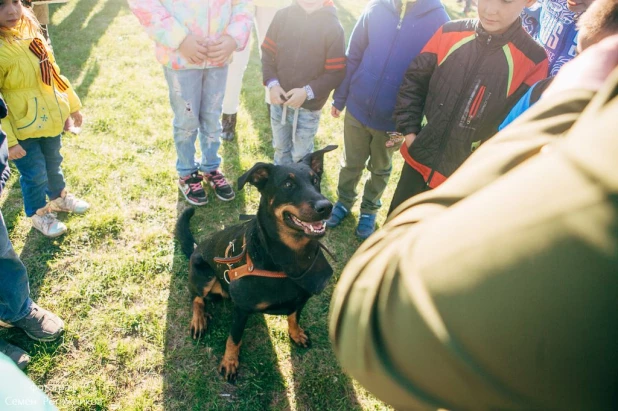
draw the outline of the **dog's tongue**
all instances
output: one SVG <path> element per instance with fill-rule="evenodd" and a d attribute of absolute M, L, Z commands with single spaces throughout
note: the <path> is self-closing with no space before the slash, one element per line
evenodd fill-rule
<path fill-rule="evenodd" d="M 309 222 L 302 222 L 303 228 L 304 226 L 304 231 L 308 234 L 324 231 L 324 225 L 323 221 L 318 221 L 320 222 L 307 223 Z"/>

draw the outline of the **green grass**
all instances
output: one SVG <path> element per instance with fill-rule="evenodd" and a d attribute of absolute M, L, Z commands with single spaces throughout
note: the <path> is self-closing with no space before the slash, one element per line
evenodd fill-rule
<path fill-rule="evenodd" d="M 313 348 L 305 350 L 292 347 L 287 336 L 287 324 L 284 317 L 253 315 L 245 331 L 238 384 L 225 384 L 216 370 L 223 352 L 231 316 L 231 302 L 208 303 L 214 318 L 205 337 L 196 343 L 189 338 L 190 305 L 187 283 L 188 262 L 171 235 L 176 218 L 184 206 L 175 184 L 175 156 L 171 128 L 171 113 L 161 67 L 154 59 L 153 45 L 122 0 L 73 0 L 66 4 L 52 6 L 51 35 L 57 59 L 84 102 L 85 125 L 80 136 L 68 135 L 63 138 L 64 171 L 71 190 L 91 202 L 92 210 L 84 216 L 63 217 L 70 230 L 65 236 L 50 241 L 31 229 L 24 212 L 16 171 L 0 203 L 14 245 L 29 271 L 33 299 L 61 316 L 67 325 L 64 338 L 53 344 L 34 343 L 18 330 L 0 331 L 0 337 L 26 349 L 33 356 L 27 375 L 48 393 L 61 410 L 141 410 L 145 409 L 200 410 L 232 409 L 241 410 L 378 410 L 389 409 L 343 373 L 331 350 L 327 331 L 329 302 L 335 283 L 346 261 L 360 244 L 353 234 L 359 211 L 326 236 L 325 243 L 338 257 L 333 280 L 325 292 L 309 301 L 300 324 L 312 335 Z M 252 58 L 244 79 L 237 140 L 222 144 L 223 170 L 233 181 L 256 161 L 270 161 L 273 156 L 256 44 L 252 43 Z M 239 213 L 255 213 L 259 197 L 255 188 L 247 188 L 231 203 L 214 201 L 198 209 L 192 225 L 198 239 L 237 221 Z M 325 109 L 315 147 L 336 143 L 340 149 L 327 155 L 323 191 L 334 200 L 342 145 L 342 120 L 332 119 Z M 348 34 L 367 1 L 337 0 L 340 18 Z M 396 156 L 394 171 L 378 221 L 382 222 L 403 162 Z"/>

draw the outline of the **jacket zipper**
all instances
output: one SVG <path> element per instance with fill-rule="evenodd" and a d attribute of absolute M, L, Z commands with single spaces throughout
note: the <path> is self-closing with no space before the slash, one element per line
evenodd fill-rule
<path fill-rule="evenodd" d="M 390 44 L 388 56 L 384 63 L 380 74 L 379 79 L 381 79 L 384 73 L 386 67 L 390 59 L 394 45 L 397 41 L 400 34 L 400 30 L 402 26 L 403 20 L 405 16 L 405 13 L 401 13 L 398 24 L 396 27 L 397 32 L 394 41 Z M 371 118 L 375 107 L 376 101 L 375 101 L 378 89 L 379 89 L 377 82 L 374 87 L 374 91 L 373 91 L 371 100 L 372 104 L 368 117 Z M 401 7 L 406 7 L 403 3 Z"/>
<path fill-rule="evenodd" d="M 476 76 L 479 69 L 478 64 L 479 60 L 483 57 L 492 39 L 492 35 L 489 35 L 484 48 L 475 61 L 473 66 L 475 69 L 466 80 L 465 86 L 454 107 L 457 109 L 460 105 L 465 97 L 467 97 L 467 91 L 472 81 Z M 448 139 L 445 137 L 457 119 L 457 117 L 453 117 L 448 124 L 446 129 L 442 135 L 437 156 L 432 165 L 430 174 L 426 183 L 426 187 L 429 187 L 437 166 L 440 162 L 442 158 L 444 149 Z"/>

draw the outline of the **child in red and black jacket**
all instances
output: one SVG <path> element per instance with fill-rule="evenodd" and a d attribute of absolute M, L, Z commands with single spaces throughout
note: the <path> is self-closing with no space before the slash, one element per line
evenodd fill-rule
<path fill-rule="evenodd" d="M 313 142 L 318 128 L 321 111 L 330 94 L 344 79 L 346 63 L 344 31 L 338 19 L 335 8 L 331 0 L 296 0 L 292 5 L 278 11 L 268 31 L 262 47 L 263 82 L 270 89 L 271 111 L 271 124 L 273 132 L 274 162 L 278 165 L 297 162 L 313 150 Z"/>
<path fill-rule="evenodd" d="M 397 131 L 405 136 L 405 144 L 400 148 L 405 161 L 400 180 L 392 200 L 389 214 L 405 200 L 428 189 L 437 187 L 460 166 L 473 151 L 496 133 L 499 125 L 510 109 L 529 88 L 548 74 L 548 60 L 544 49 L 531 38 L 523 28 L 519 15 L 524 8 L 532 5 L 536 0 L 479 0 L 479 18 L 449 22 L 442 26 L 413 61 L 407 71 L 398 95 L 394 116 Z M 424 117 L 427 123 L 422 125 Z"/>

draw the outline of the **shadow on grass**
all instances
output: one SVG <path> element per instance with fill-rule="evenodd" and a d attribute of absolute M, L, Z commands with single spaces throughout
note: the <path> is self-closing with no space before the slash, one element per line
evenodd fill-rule
<path fill-rule="evenodd" d="M 56 255 L 60 253 L 63 242 L 63 237 L 52 239 L 46 238 L 32 227 L 24 240 L 24 245 L 19 257 L 26 268 L 29 281 L 30 293 L 30 298 L 36 302 L 39 296 L 40 287 L 49 271 L 49 262 L 55 259 Z M 31 339 L 21 330 L 16 328 L 8 329 L 0 328 L 0 338 L 27 351 L 31 356 L 39 358 L 48 357 L 53 357 L 63 342 L 63 338 L 51 343 L 40 343 Z M 7 196 L 2 206 L 1 211 L 10 237 L 20 216 L 23 212 L 23 201 L 19 181 L 16 176 L 18 172 L 12 168 L 13 177 L 2 194 Z M 45 373 L 41 382 L 45 383 Z"/>
<path fill-rule="evenodd" d="M 164 382 L 163 388 L 164 408 L 168 410 L 200 410 L 223 409 L 251 410 L 270 409 L 289 409 L 283 379 L 277 367 L 277 358 L 269 337 L 268 329 L 262 315 L 250 315 L 243 337 L 238 381 L 236 385 L 225 383 L 217 370 L 223 355 L 232 317 L 232 304 L 230 300 L 207 301 L 206 308 L 213 317 L 204 336 L 198 342 L 191 339 L 189 333 L 189 325 L 191 318 L 191 303 L 188 288 L 188 261 L 180 249 L 179 244 L 175 243 L 172 277 L 170 281 L 165 339 L 163 372 Z M 191 225 L 195 238 L 199 241 L 218 228 L 219 220 L 212 217 L 212 212 L 221 213 L 221 207 L 229 204 L 216 201 L 216 206 L 212 204 L 197 209 Z M 226 211 L 228 225 L 238 222 L 238 214 L 233 210 Z M 177 207 L 178 216 L 186 207 L 184 199 L 179 196 Z M 244 195 L 237 192 L 237 202 L 244 204 Z"/>
<path fill-rule="evenodd" d="M 72 79 L 78 78 L 82 73 L 91 54 L 91 50 L 105 32 L 122 8 L 128 8 L 125 0 L 106 0 L 104 6 L 92 16 L 88 18 L 92 11 L 101 0 L 80 0 L 70 14 L 57 26 L 50 26 L 49 28 L 55 55 L 63 74 Z M 95 60 L 83 75 L 81 83 L 76 89 L 76 93 L 82 100 L 86 99 L 89 89 L 100 70 L 99 62 Z M 53 4 L 49 9 L 52 16 L 59 7 Z M 63 33 L 71 33 L 71 36 L 54 36 L 54 32 Z M 83 24 L 87 18 L 87 25 Z"/>
<path fill-rule="evenodd" d="M 327 318 L 330 299 L 335 279 L 324 293 L 309 300 L 300 321 L 303 328 L 311 335 L 313 346 L 308 350 L 290 347 L 290 361 L 283 360 L 292 368 L 288 374 L 283 372 L 278 353 L 282 348 L 281 344 L 288 344 L 287 327 L 283 336 L 276 330 L 269 330 L 263 314 L 252 314 L 244 331 L 237 384 L 233 385 L 224 382 L 218 372 L 218 367 L 223 355 L 232 317 L 233 305 L 230 300 L 207 301 L 206 308 L 213 317 L 204 336 L 197 342 L 189 337 L 189 325 L 191 318 L 191 303 L 188 288 L 188 261 L 180 249 L 179 244 L 175 243 L 172 277 L 170 281 L 164 346 L 163 385 L 164 408 L 168 410 L 199 410 L 222 409 L 245 410 L 326 410 L 339 409 L 343 410 L 360 409 L 350 380 L 340 369 L 332 351 L 328 336 Z M 232 225 L 239 222 L 231 204 L 229 212 L 221 209 L 229 204 L 218 202 L 197 209 L 191 225 L 193 234 L 198 242 L 221 226 L 217 216 L 228 215 L 220 218 Z M 184 199 L 178 195 L 177 216 L 185 209 Z M 237 194 L 239 204 L 245 204 L 245 197 L 243 192 Z M 288 395 L 295 397 L 295 404 L 291 404 Z"/>

